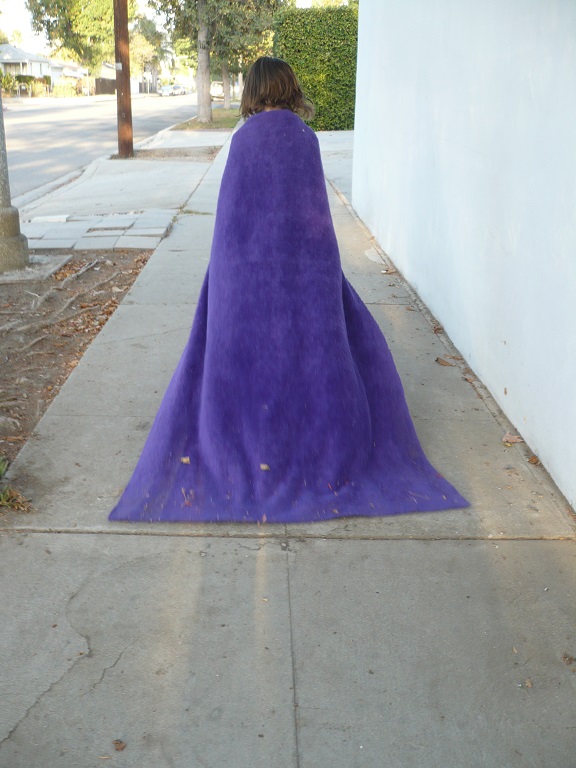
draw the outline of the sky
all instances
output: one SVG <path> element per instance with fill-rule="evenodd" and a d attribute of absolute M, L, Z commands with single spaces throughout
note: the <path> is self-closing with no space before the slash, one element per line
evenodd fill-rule
<path fill-rule="evenodd" d="M 18 29 L 22 36 L 22 43 L 18 46 L 30 53 L 45 53 L 47 50 L 47 46 L 44 36 L 36 36 L 32 31 L 30 23 L 30 17 L 25 5 L 25 0 L 0 0 L 0 29 L 10 37 L 13 32 Z"/>

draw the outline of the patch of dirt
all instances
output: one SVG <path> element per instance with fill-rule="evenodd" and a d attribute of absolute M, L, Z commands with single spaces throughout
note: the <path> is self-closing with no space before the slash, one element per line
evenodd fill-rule
<path fill-rule="evenodd" d="M 75 251 L 70 260 L 49 278 L 0 284 L 0 456 L 11 462 L 33 431 L 37 423 L 89 345 L 113 313 L 149 259 L 152 250 L 141 251 L 128 250 L 107 252 Z"/>

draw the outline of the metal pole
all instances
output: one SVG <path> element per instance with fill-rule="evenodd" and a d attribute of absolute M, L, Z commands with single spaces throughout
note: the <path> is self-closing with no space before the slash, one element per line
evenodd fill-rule
<path fill-rule="evenodd" d="M 11 205 L 11 201 L 6 148 L 2 98 L 0 85 L 0 272 L 23 268 L 28 265 L 28 245 L 27 238 L 20 231 L 20 223 L 18 210 Z"/>
<path fill-rule="evenodd" d="M 128 28 L 128 13 L 127 0 L 114 0 L 115 55 L 116 65 L 117 114 L 118 132 L 118 149 L 120 158 L 128 158 L 133 157 L 133 138 L 130 79 L 129 39 Z"/>

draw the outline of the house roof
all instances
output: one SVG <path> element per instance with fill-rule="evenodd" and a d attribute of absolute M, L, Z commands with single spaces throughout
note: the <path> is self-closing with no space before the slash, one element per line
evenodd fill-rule
<path fill-rule="evenodd" d="M 89 72 L 87 69 L 81 65 L 71 61 L 65 61 L 50 59 L 52 70 L 62 70 L 63 74 L 81 77 Z"/>
<path fill-rule="evenodd" d="M 2 44 L 0 47 L 0 62 L 9 63 L 30 63 L 34 62 L 43 63 L 50 63 L 50 59 L 44 56 L 38 54 L 30 53 L 9 44 Z"/>

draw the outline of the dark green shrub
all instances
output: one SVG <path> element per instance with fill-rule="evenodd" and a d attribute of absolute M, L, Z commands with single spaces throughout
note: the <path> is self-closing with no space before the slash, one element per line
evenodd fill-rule
<path fill-rule="evenodd" d="M 316 130 L 351 130 L 354 126 L 355 89 L 358 24 L 358 10 L 356 4 L 342 7 L 320 7 L 305 9 L 287 8 L 278 15 L 275 26 L 274 45 L 274 55 L 284 59 L 292 66 L 306 95 L 315 103 L 316 115 L 309 125 Z"/>

